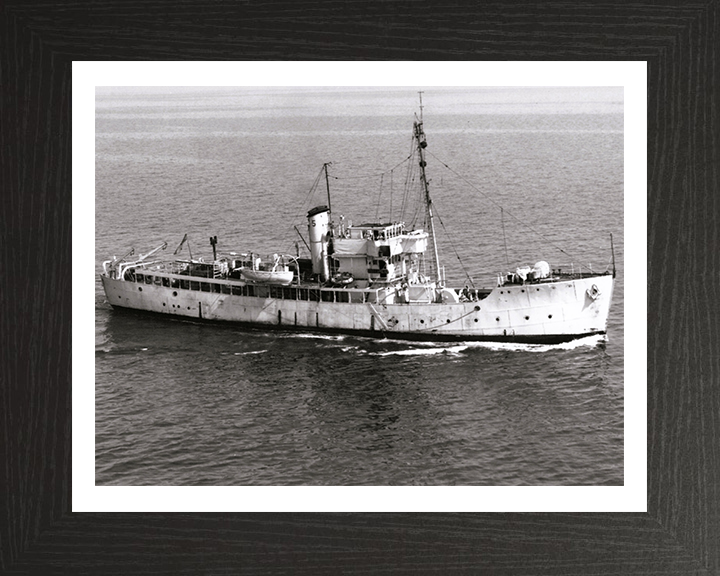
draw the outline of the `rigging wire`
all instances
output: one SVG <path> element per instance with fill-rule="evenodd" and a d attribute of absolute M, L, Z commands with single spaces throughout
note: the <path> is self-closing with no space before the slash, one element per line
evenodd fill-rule
<path fill-rule="evenodd" d="M 476 288 L 473 280 L 462 261 L 449 233 L 448 232 L 441 217 L 440 218 L 439 212 L 435 203 L 433 204 L 435 211 L 435 216 L 438 218 L 452 248 L 456 256 L 465 275 L 470 282 L 473 288 Z"/>
<path fill-rule="evenodd" d="M 489 196 L 467 179 L 458 173 L 447 164 L 430 152 L 428 153 L 447 169 L 479 193 L 496 206 L 502 209 L 504 208 L 496 202 Z M 536 234 L 546 242 L 552 246 L 572 260 L 577 260 L 574 257 L 538 231 L 521 219 L 508 212 L 509 215 L 515 220 Z"/>
<path fill-rule="evenodd" d="M 318 173 L 318 174 L 308 193 L 300 207 L 298 212 L 292 220 L 293 224 L 290 225 L 290 231 L 296 230 L 296 226 L 294 223 L 299 219 L 300 215 L 304 210 L 304 208 L 313 194 L 317 189 L 321 178 L 324 172 L 325 167 L 323 166 Z M 292 234 L 290 233 L 287 235 L 292 236 Z"/>
<path fill-rule="evenodd" d="M 300 210 L 295 216 L 294 220 L 297 220 L 302 212 L 312 194 L 316 191 L 320 180 L 323 174 L 325 169 L 325 165 L 322 166 L 318 174 L 308 193 L 303 202 L 300 206 Z"/>
<path fill-rule="evenodd" d="M 389 213 L 390 217 L 390 221 L 392 221 L 393 205 L 393 198 L 392 191 L 391 189 L 390 198 L 390 208 Z"/>
<path fill-rule="evenodd" d="M 394 184 L 394 177 L 393 179 L 394 174 L 394 170 L 391 170 L 390 173 L 390 190 L 391 198 L 394 190 L 393 182 Z"/>
<path fill-rule="evenodd" d="M 416 151 L 413 138 L 410 139 L 410 152 L 409 157 L 413 160 L 408 163 L 406 172 L 405 183 L 401 208 L 401 219 L 408 220 L 405 215 L 408 205 L 410 190 L 414 189 L 414 186 L 411 186 L 411 182 L 414 182 L 416 172 L 413 168 L 416 166 L 415 157 Z"/>
<path fill-rule="evenodd" d="M 348 177 L 331 176 L 329 177 L 338 180 L 352 180 L 370 178 L 375 178 L 382 175 L 387 174 L 400 166 L 404 163 L 410 160 L 411 156 L 407 157 L 394 166 L 388 169 L 381 172 L 376 172 L 358 176 L 346 176 Z"/>
<path fill-rule="evenodd" d="M 504 248 L 506 259 L 506 264 L 508 267 L 510 266 L 508 254 L 507 250 L 507 246 L 505 230 L 504 221 L 504 211 L 503 207 L 500 208 L 501 212 L 501 221 L 503 236 Z"/>
<path fill-rule="evenodd" d="M 379 215 L 380 204 L 382 193 L 383 180 L 385 175 L 390 174 L 391 178 L 390 197 L 390 218 L 392 221 L 392 197 L 393 195 L 392 180 L 393 171 L 411 159 L 411 155 L 410 155 L 390 168 L 381 172 L 370 173 L 365 175 L 341 177 L 332 175 L 328 177 L 337 180 L 355 180 L 381 177 L 380 189 L 376 206 L 376 220 L 378 219 Z"/>
<path fill-rule="evenodd" d="M 377 203 L 376 206 L 376 212 L 375 219 L 377 222 L 378 218 L 379 212 L 381 202 L 380 201 L 382 195 L 383 181 L 383 174 L 381 174 L 381 178 Z M 392 189 L 391 191 L 391 199 L 392 197 Z"/>

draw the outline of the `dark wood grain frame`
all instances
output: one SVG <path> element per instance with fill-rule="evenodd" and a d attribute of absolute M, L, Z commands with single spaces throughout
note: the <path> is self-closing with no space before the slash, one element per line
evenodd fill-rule
<path fill-rule="evenodd" d="M 720 570 L 720 320 L 718 227 L 720 154 L 720 16 L 717 2 L 542 2 L 460 3 L 332 1 L 324 3 L 148 1 L 141 3 L 99 0 L 88 4 L 12 2 L 0 4 L 0 271 L 0 572 L 11 574 L 250 574 L 307 572 L 314 574 L 396 573 L 539 574 L 717 574 Z M 71 514 L 71 210 L 71 64 L 73 60 L 146 60 L 205 60 L 366 59 L 421 60 L 648 60 L 648 513 L 555 514 Z"/>

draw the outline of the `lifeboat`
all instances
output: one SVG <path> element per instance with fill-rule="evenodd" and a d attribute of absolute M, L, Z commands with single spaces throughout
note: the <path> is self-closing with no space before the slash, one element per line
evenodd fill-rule
<path fill-rule="evenodd" d="M 290 285 L 293 281 L 294 275 L 294 271 L 282 271 L 284 270 L 268 271 L 259 270 L 241 269 L 241 278 L 249 282 L 268 284 Z"/>

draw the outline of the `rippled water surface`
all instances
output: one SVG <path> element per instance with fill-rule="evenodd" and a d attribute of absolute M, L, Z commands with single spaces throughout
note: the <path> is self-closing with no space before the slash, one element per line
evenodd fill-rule
<path fill-rule="evenodd" d="M 241 329 L 111 310 L 96 280 L 96 484 L 114 485 L 623 485 L 623 137 L 622 92 L 609 89 L 511 89 L 428 89 L 423 96 L 431 191 L 441 221 L 438 237 L 450 284 L 465 284 L 464 267 L 478 285 L 492 286 L 497 272 L 545 258 L 553 267 L 587 265 L 603 271 L 610 261 L 609 232 L 614 234 L 618 274 L 607 337 L 593 337 L 558 346 L 422 343 Z M 187 232 L 194 256 L 212 256 L 208 236 L 218 235 L 220 251 L 294 252 L 307 208 L 326 201 L 324 189 L 308 194 L 324 162 L 330 162 L 333 211 L 353 220 L 411 219 L 413 213 L 403 187 L 417 95 L 410 90 L 294 90 L 268 89 L 140 90 L 104 88 L 96 96 L 96 272 L 104 260 L 133 248 L 142 253 L 167 240 L 170 253 Z"/>

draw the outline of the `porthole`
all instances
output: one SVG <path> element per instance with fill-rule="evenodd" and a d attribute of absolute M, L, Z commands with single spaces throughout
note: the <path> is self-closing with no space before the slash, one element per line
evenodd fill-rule
<path fill-rule="evenodd" d="M 447 318 L 446 323 L 450 323 L 450 319 L 448 319 Z"/>
<path fill-rule="evenodd" d="M 500 321 L 500 318 L 498 317 L 496 317 L 496 321 Z"/>
<path fill-rule="evenodd" d="M 521 292 L 523 293 L 526 291 L 523 289 L 521 289 Z"/>
<path fill-rule="evenodd" d="M 548 317 L 550 319 L 552 319 L 552 314 L 549 314 Z"/>
<path fill-rule="evenodd" d="M 475 311 L 479 311 L 481 310 L 480 306 L 475 306 L 474 309 Z"/>
<path fill-rule="evenodd" d="M 421 324 L 424 324 L 424 320 L 422 318 L 420 321 Z"/>
<path fill-rule="evenodd" d="M 141 293 L 143 289 L 142 288 L 142 287 L 138 287 L 138 289 Z"/>
<path fill-rule="evenodd" d="M 476 319 L 475 317 L 474 322 L 476 322 L 477 324 L 478 320 L 477 317 Z"/>
<path fill-rule="evenodd" d="M 175 297 L 177 296 L 177 292 L 175 291 L 173 291 L 173 296 Z"/>
<path fill-rule="evenodd" d="M 500 290 L 500 294 L 503 294 L 505 292 L 501 291 Z"/>
<path fill-rule="evenodd" d="M 529 320 L 529 316 L 525 316 L 525 320 Z"/>
<path fill-rule="evenodd" d="M 166 306 L 166 303 L 163 302 L 163 306 Z"/>

